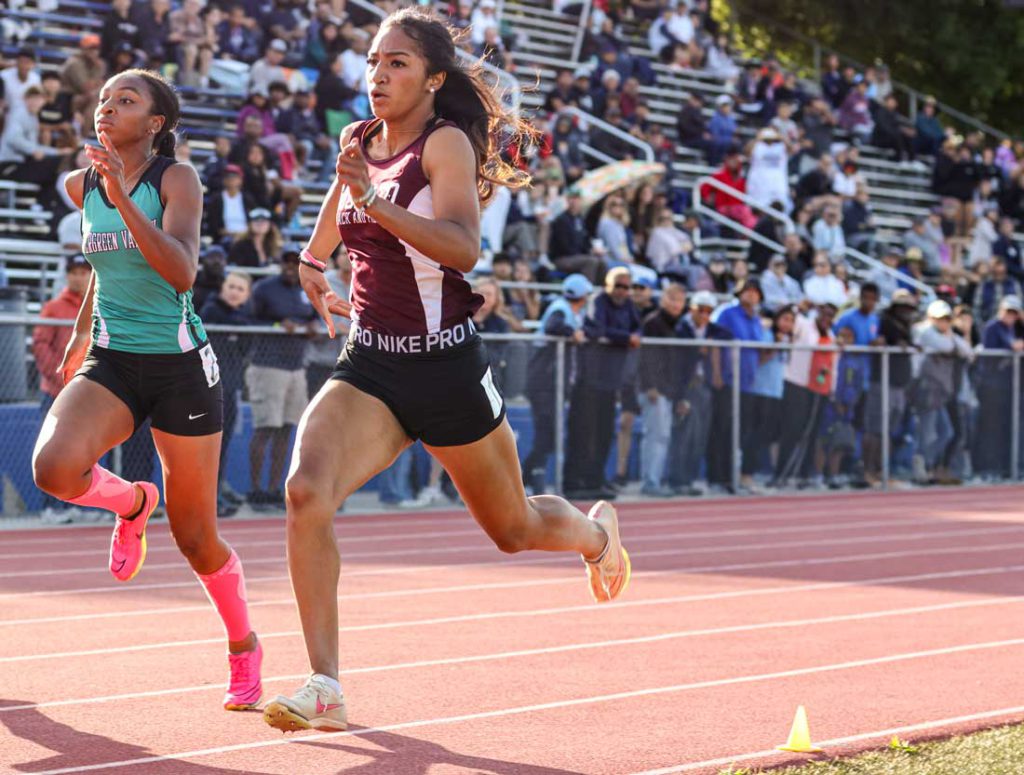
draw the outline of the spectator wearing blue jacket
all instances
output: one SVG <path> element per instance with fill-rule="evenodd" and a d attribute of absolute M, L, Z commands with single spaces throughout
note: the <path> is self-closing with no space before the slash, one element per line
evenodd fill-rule
<path fill-rule="evenodd" d="M 781 438 L 783 421 L 782 402 L 784 387 L 784 371 L 790 355 L 789 350 L 763 350 L 752 389 L 755 397 L 755 422 L 759 448 L 763 451 L 768 449 L 770 461 L 773 467 L 777 463 L 778 444 Z M 773 343 L 791 343 L 798 308 L 790 303 L 778 308 L 774 313 L 771 327 L 762 330 L 762 341 Z"/>
<path fill-rule="evenodd" d="M 716 100 L 717 109 L 708 123 L 708 130 L 711 136 L 708 158 L 709 163 L 714 166 L 721 163 L 726 153 L 733 144 L 737 128 L 736 118 L 733 114 L 733 100 L 730 96 L 722 94 Z"/>
<path fill-rule="evenodd" d="M 713 385 L 712 425 L 715 430 L 709 449 L 709 483 L 731 487 L 732 395 L 732 358 L 730 352 L 723 362 L 722 386 Z M 742 452 L 742 486 L 749 488 L 753 485 L 752 475 L 756 471 L 761 452 L 756 425 L 756 395 L 753 390 L 762 352 L 754 348 L 743 348 L 740 353 L 740 441 Z M 734 291 L 739 303 L 723 309 L 716 322 L 731 333 L 735 340 L 758 342 L 764 338 L 759 309 L 763 301 L 763 293 L 757 279 L 747 279 Z"/>
<path fill-rule="evenodd" d="M 583 328 L 587 341 L 580 354 L 580 372 L 572 391 L 568 423 L 568 451 L 565 467 L 564 483 L 567 497 L 585 499 L 615 497 L 615 490 L 606 482 L 605 471 L 615 427 L 616 395 L 623 385 L 631 384 L 636 374 L 637 352 L 641 342 L 641 318 L 631 299 L 631 274 L 627 267 L 617 267 L 608 272 L 605 279 L 605 290 L 595 298 L 590 313 L 584 321 Z"/>

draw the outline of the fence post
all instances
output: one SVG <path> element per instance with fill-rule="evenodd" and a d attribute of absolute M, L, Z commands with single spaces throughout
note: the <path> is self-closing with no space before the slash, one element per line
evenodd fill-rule
<path fill-rule="evenodd" d="M 1015 481 L 1019 479 L 1020 424 L 1021 359 L 1021 354 L 1014 351 L 1012 366 L 1012 391 L 1011 424 L 1010 476 L 1011 480 Z"/>
<path fill-rule="evenodd" d="M 555 384 L 555 437 L 554 441 L 555 457 L 555 470 L 554 477 L 555 491 L 558 495 L 563 493 L 564 440 L 565 420 L 565 366 L 566 344 L 565 339 L 559 338 L 556 343 Z"/>
<path fill-rule="evenodd" d="M 882 486 L 883 490 L 889 490 L 890 466 L 890 429 L 889 425 L 890 413 L 890 394 L 889 387 L 890 353 L 887 347 L 882 353 L 881 360 L 881 400 L 882 404 L 881 411 L 881 446 Z"/>
<path fill-rule="evenodd" d="M 821 44 L 816 40 L 813 45 L 813 58 L 814 76 L 816 80 L 820 80 L 822 76 L 822 51 Z"/>
<path fill-rule="evenodd" d="M 739 493 L 741 452 L 740 447 L 741 430 L 740 425 L 741 404 L 740 385 L 740 348 L 735 342 L 730 344 L 730 358 L 732 366 L 732 383 L 731 390 L 732 416 L 730 449 L 731 455 L 731 484 L 734 495 Z"/>
<path fill-rule="evenodd" d="M 915 90 L 909 90 L 909 99 L 908 112 L 910 121 L 915 122 L 917 117 L 918 109 L 918 92 Z"/>

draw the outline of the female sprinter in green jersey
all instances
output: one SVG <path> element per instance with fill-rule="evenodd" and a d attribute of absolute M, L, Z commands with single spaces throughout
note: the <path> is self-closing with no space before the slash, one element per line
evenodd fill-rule
<path fill-rule="evenodd" d="M 228 637 L 231 680 L 223 705 L 229 709 L 248 709 L 260 701 L 261 648 L 249 624 L 242 566 L 236 554 L 218 536 L 216 524 L 217 477 L 222 426 L 222 394 L 216 357 L 192 305 L 192 286 L 197 272 L 203 187 L 193 167 L 174 162 L 175 128 L 181 112 L 177 94 L 163 78 L 149 71 L 129 70 L 110 79 L 101 91 L 94 122 L 101 145 L 85 148 L 92 166 L 70 173 L 65 184 L 70 198 L 83 210 L 83 251 L 95 271 L 60 368 L 66 385 L 45 418 L 33 455 L 34 480 L 42 490 L 74 504 L 110 510 L 117 515 L 110 551 L 110 571 L 119 581 L 128 581 L 139 572 L 146 554 L 145 524 L 159 502 L 159 490 L 153 482 L 127 482 L 97 464 L 107 451 L 128 439 L 148 417 L 163 470 L 167 513 L 174 539 L 206 590 L 223 621 Z"/>

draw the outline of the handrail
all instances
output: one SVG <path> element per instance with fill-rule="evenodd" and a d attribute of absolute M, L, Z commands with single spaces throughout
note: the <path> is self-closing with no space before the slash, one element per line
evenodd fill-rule
<path fill-rule="evenodd" d="M 583 43 L 589 23 L 593 0 L 584 0 L 583 7 L 579 18 L 576 32 L 574 38 L 570 62 L 574 64 L 578 63 Z"/>
<path fill-rule="evenodd" d="M 820 79 L 822 73 L 821 60 L 822 53 L 834 54 L 847 63 L 861 70 L 867 69 L 867 65 L 829 46 L 789 28 L 770 17 L 749 8 L 739 0 L 734 0 L 731 4 L 734 14 L 738 17 L 744 14 L 754 18 L 759 22 L 792 39 L 812 47 L 813 53 L 813 67 L 816 79 Z M 1008 134 L 977 119 L 943 102 L 935 101 L 936 108 L 963 123 L 998 139 L 1011 139 Z M 909 115 L 912 120 L 916 120 L 917 102 L 926 98 L 925 94 L 903 82 L 892 79 L 893 88 L 904 92 L 910 97 Z"/>
<path fill-rule="evenodd" d="M 616 160 L 610 156 L 598 150 L 587 143 L 580 143 L 580 149 L 583 153 L 592 157 L 603 164 L 612 164 L 616 162 Z"/>
<path fill-rule="evenodd" d="M 478 58 L 460 48 L 456 48 L 456 53 L 465 61 L 473 65 L 478 65 L 485 71 L 494 76 L 503 89 L 500 95 L 503 100 L 507 99 L 514 113 L 518 114 L 521 102 L 521 89 L 518 81 L 512 74 Z M 347 0 L 381 19 L 386 18 L 387 13 L 383 10 L 367 0 Z"/>
<path fill-rule="evenodd" d="M 572 106 L 561 109 L 560 113 L 573 115 L 580 119 L 580 128 L 586 130 L 589 125 L 593 125 L 606 132 L 615 136 L 640 149 L 646 161 L 651 162 L 655 161 L 654 151 L 650 144 L 643 141 L 603 120 Z"/>
<path fill-rule="evenodd" d="M 784 252 L 784 247 L 704 204 L 700 196 L 700 185 L 707 184 L 733 196 L 750 205 L 757 207 L 776 220 L 785 223 L 788 232 L 794 231 L 794 225 L 789 216 L 782 212 L 758 203 L 745 194 L 709 176 L 704 176 L 694 183 L 692 200 L 695 208 L 701 213 L 737 232 L 778 252 Z M 935 292 L 929 285 L 906 275 L 870 256 L 847 245 L 842 255 L 874 270 L 878 270 L 919 291 L 927 300 L 935 299 Z"/>

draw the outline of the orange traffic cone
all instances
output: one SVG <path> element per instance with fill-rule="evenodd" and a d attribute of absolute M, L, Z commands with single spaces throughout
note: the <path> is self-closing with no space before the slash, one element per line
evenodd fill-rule
<path fill-rule="evenodd" d="M 814 753 L 821 752 L 821 749 L 816 747 L 812 744 L 805 707 L 801 705 L 797 709 L 789 737 L 785 745 L 776 746 L 778 750 L 800 753 Z"/>

